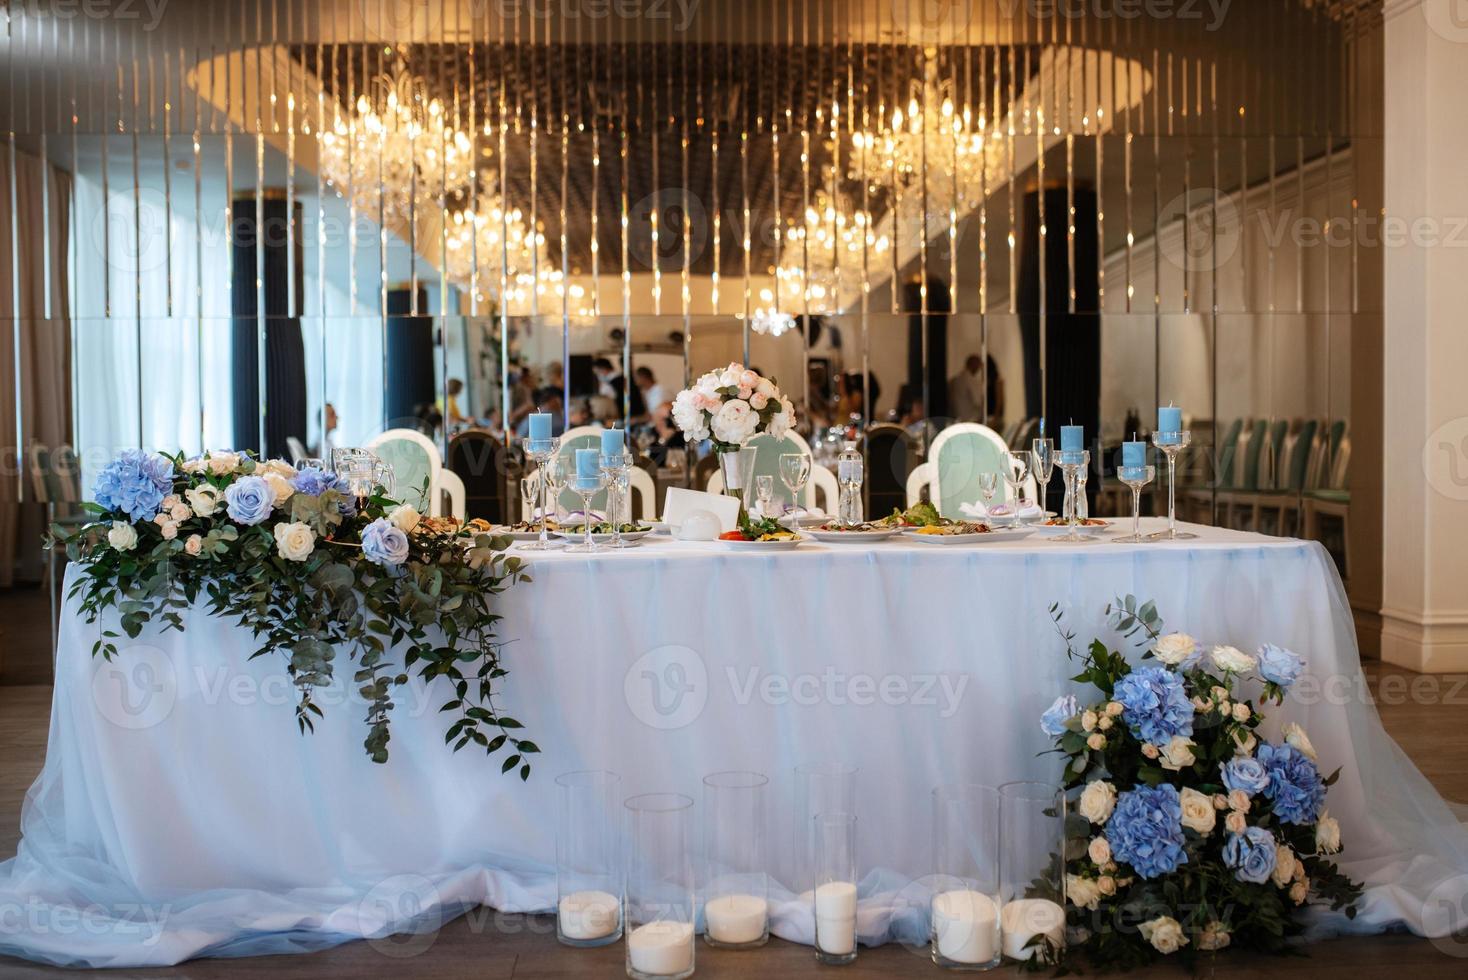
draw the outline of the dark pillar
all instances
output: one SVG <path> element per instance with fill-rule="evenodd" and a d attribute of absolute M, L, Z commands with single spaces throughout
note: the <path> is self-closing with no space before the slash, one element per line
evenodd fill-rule
<path fill-rule="evenodd" d="M 924 378 L 927 382 L 926 416 L 941 423 L 950 417 L 948 393 L 947 346 L 948 315 L 953 310 L 949 286 L 941 280 L 929 277 L 927 293 L 927 317 L 922 314 L 923 305 L 920 284 L 916 282 L 906 284 L 903 289 L 903 308 L 909 312 L 908 383 L 912 392 L 920 394 L 924 391 Z M 927 335 L 926 358 L 923 345 L 924 331 Z"/>
<path fill-rule="evenodd" d="M 293 436 L 305 442 L 307 434 L 306 383 L 304 345 L 299 318 L 288 316 L 292 291 L 299 311 L 302 298 L 302 259 L 300 238 L 295 238 L 294 282 L 290 275 L 287 203 L 283 194 L 266 196 L 258 213 L 255 196 L 240 196 L 233 201 L 231 272 L 233 415 L 235 449 L 249 449 L 263 455 L 290 458 L 286 438 Z M 262 410 L 259 385 L 262 330 L 265 362 L 265 396 Z M 257 257 L 263 257 L 262 288 L 257 288 Z"/>
<path fill-rule="evenodd" d="M 412 292 L 410 286 L 391 288 L 387 295 L 386 350 L 386 385 L 384 408 L 388 427 L 414 427 L 418 422 L 428 420 L 434 411 L 437 392 L 434 364 L 434 322 L 431 316 L 413 314 Z M 427 310 L 426 294 L 420 288 L 416 310 Z"/>

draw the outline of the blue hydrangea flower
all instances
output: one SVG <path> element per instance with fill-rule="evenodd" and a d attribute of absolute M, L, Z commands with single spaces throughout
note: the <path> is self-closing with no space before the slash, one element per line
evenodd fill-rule
<path fill-rule="evenodd" d="M 140 450 L 128 450 L 116 457 L 100 473 L 94 489 L 94 500 L 111 511 L 125 513 L 134 521 L 151 519 L 157 512 L 164 497 L 171 492 L 174 478 L 174 464 L 165 457 Z"/>
<path fill-rule="evenodd" d="M 1266 643 L 1258 652 L 1258 672 L 1265 680 L 1287 689 L 1300 675 L 1304 667 L 1304 661 L 1290 650 Z"/>
<path fill-rule="evenodd" d="M 328 473 L 316 467 L 302 467 L 291 481 L 293 487 L 296 492 L 309 496 L 319 496 L 327 490 L 344 490 L 340 480 L 336 475 Z"/>
<path fill-rule="evenodd" d="M 1066 730 L 1066 722 L 1079 713 L 1080 709 L 1077 699 L 1074 695 L 1064 695 L 1057 698 L 1053 704 L 1041 716 L 1040 724 L 1043 731 L 1048 735 L 1055 737 L 1062 735 Z"/>
<path fill-rule="evenodd" d="M 1267 772 L 1268 784 L 1263 794 L 1272 802 L 1275 814 L 1286 824 L 1313 824 L 1326 795 L 1326 790 L 1316 765 L 1295 747 L 1287 744 L 1278 746 L 1266 743 L 1258 748 L 1258 759 Z"/>
<path fill-rule="evenodd" d="M 1119 794 L 1114 810 L 1106 826 L 1105 836 L 1115 860 L 1129 864 L 1142 879 L 1151 879 L 1173 872 L 1188 860 L 1184 845 L 1180 798 L 1176 787 L 1166 784 L 1155 787 L 1141 786 Z"/>
<path fill-rule="evenodd" d="M 225 498 L 229 517 L 240 524 L 249 526 L 260 524 L 270 516 L 274 501 L 274 491 L 264 478 L 256 476 L 244 476 L 225 488 Z"/>
<path fill-rule="evenodd" d="M 1224 846 L 1222 854 L 1225 866 L 1235 870 L 1236 878 L 1247 883 L 1261 884 L 1269 880 L 1275 866 L 1277 845 L 1273 834 L 1261 827 L 1248 827 L 1243 834 L 1230 834 Z"/>
<path fill-rule="evenodd" d="M 369 560 L 390 569 L 401 565 L 409 557 L 409 542 L 406 534 L 385 518 L 378 518 L 364 529 L 361 536 L 364 556 Z"/>
<path fill-rule="evenodd" d="M 1222 781 L 1229 791 L 1240 790 L 1251 797 L 1264 791 L 1269 786 L 1270 778 L 1263 764 L 1256 758 L 1249 756 L 1238 756 L 1220 765 L 1220 769 Z"/>
<path fill-rule="evenodd" d="M 1145 742 L 1160 745 L 1168 743 L 1174 735 L 1188 736 L 1192 735 L 1194 709 L 1187 695 L 1182 678 L 1168 669 L 1158 666 L 1141 666 L 1117 682 L 1113 697 L 1124 706 L 1123 717 L 1134 736 Z"/>

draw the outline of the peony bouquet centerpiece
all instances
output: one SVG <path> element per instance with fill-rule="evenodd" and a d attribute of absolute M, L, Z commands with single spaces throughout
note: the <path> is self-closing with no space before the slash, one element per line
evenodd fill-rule
<path fill-rule="evenodd" d="M 777 439 L 783 438 L 795 420 L 794 404 L 779 390 L 774 381 L 736 363 L 730 363 L 727 368 L 702 375 L 693 386 L 680 392 L 673 403 L 673 418 L 690 444 L 710 440 L 719 459 L 726 492 L 743 499 L 753 462 L 754 450 L 745 446 L 756 434 L 767 433 Z"/>
<path fill-rule="evenodd" d="M 183 611 L 196 601 L 249 629 L 260 646 L 255 655 L 280 654 L 297 693 L 296 720 L 304 733 L 322 713 L 314 693 L 333 683 L 335 655 L 340 649 L 357 662 L 350 680 L 367 704 L 365 749 L 373 761 L 386 762 L 393 692 L 415 667 L 424 681 L 446 678 L 448 739 L 458 749 L 474 744 L 492 754 L 505 749 L 504 769 L 528 778 L 534 743 L 519 736 L 520 723 L 492 703 L 503 667 L 490 598 L 525 576 L 519 559 L 507 554 L 508 538 L 490 536 L 488 523 L 428 517 L 380 493 L 359 499 L 335 474 L 274 459 L 261 461 L 243 452 L 209 452 L 193 458 L 129 449 L 102 470 L 87 508 L 96 519 L 77 529 L 53 527 L 52 538 L 78 567 L 68 595 L 89 623 L 110 611 L 127 637 L 136 639 L 146 627 L 184 630 Z M 91 652 L 109 659 L 119 655 L 116 630 L 108 629 Z M 394 648 L 406 649 L 400 663 L 394 661 Z"/>
<path fill-rule="evenodd" d="M 1098 640 L 1078 654 L 1056 606 L 1051 613 L 1082 671 L 1072 679 L 1095 688 L 1096 696 L 1086 701 L 1064 694 L 1043 714 L 1040 725 L 1064 760 L 1064 785 L 1075 801 L 1067 828 L 1065 881 L 1070 927 L 1094 967 L 1129 969 L 1172 954 L 1192 963 L 1198 954 L 1233 946 L 1280 953 L 1303 929 L 1302 910 L 1317 902 L 1353 917 L 1361 888 L 1338 870 L 1331 857 L 1341 849 L 1340 827 L 1325 807 L 1327 791 L 1339 774 L 1321 775 L 1319 753 L 1299 725 L 1285 725 L 1277 742 L 1264 738 L 1261 705 L 1280 704 L 1305 668 L 1301 657 L 1269 644 L 1252 654 L 1227 645 L 1207 647 L 1184 632 L 1165 633 L 1155 606 L 1128 597 L 1107 608 L 1110 624 L 1144 651 L 1137 666 Z"/>

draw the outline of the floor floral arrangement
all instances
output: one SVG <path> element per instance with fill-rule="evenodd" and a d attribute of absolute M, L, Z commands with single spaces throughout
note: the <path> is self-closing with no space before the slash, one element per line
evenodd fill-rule
<path fill-rule="evenodd" d="M 1074 695 L 1062 695 L 1043 715 L 1041 724 L 1064 759 L 1064 785 L 1075 801 L 1068 819 L 1065 882 L 1071 933 L 1077 939 L 1065 954 L 1082 953 L 1095 968 L 1133 968 L 1170 955 L 1192 963 L 1199 954 L 1234 947 L 1281 953 L 1303 929 L 1301 912 L 1309 903 L 1323 903 L 1353 918 L 1360 887 L 1340 872 L 1330 857 L 1342 848 L 1340 829 L 1325 807 L 1327 791 L 1340 772 L 1321 776 L 1318 752 L 1299 725 L 1286 725 L 1277 744 L 1259 736 L 1264 716 L 1258 705 L 1280 705 L 1305 666 L 1295 653 L 1268 644 L 1253 655 L 1227 645 L 1207 647 L 1186 633 L 1165 633 L 1155 606 L 1127 596 L 1106 609 L 1111 626 L 1146 651 L 1136 667 L 1099 639 L 1079 653 L 1057 606 L 1051 612 L 1071 654 L 1084 668 L 1072 680 L 1094 688 L 1098 696 L 1083 703 Z"/>
<path fill-rule="evenodd" d="M 339 651 L 356 661 L 353 681 L 368 705 L 365 750 L 374 762 L 387 762 L 393 694 L 414 669 L 426 681 L 443 677 L 453 693 L 441 710 L 450 719 L 444 738 L 456 751 L 475 744 L 490 755 L 505 751 L 501 769 L 528 778 L 537 745 L 521 736 L 522 724 L 495 705 L 496 685 L 505 674 L 492 599 L 526 576 L 521 560 L 508 554 L 509 539 L 490 535 L 488 524 L 422 516 L 412 507 L 379 494 L 359 497 L 330 472 L 232 452 L 213 452 L 192 458 L 130 449 L 104 467 L 87 508 L 97 519 L 75 529 L 52 527 L 52 538 L 81 569 L 68 594 L 89 622 L 115 611 L 122 634 L 134 639 L 149 625 L 183 631 L 183 612 L 202 599 L 211 614 L 231 618 L 250 630 L 260 645 L 252 656 L 282 656 L 297 693 L 295 716 L 303 734 L 322 713 L 312 693 L 333 683 Z M 106 658 L 117 656 L 117 630 L 108 629 L 91 652 Z"/>

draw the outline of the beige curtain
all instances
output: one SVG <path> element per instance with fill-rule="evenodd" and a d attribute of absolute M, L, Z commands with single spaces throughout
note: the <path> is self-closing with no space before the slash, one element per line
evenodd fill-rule
<path fill-rule="evenodd" d="M 41 578 L 42 568 L 41 539 L 45 529 L 46 509 L 36 501 L 26 457 L 31 446 L 68 444 L 72 440 L 70 321 L 66 289 L 71 176 L 33 156 L 17 152 L 13 168 L 8 145 L 0 143 L 0 446 L 4 447 L 0 462 L 0 588 Z"/>

